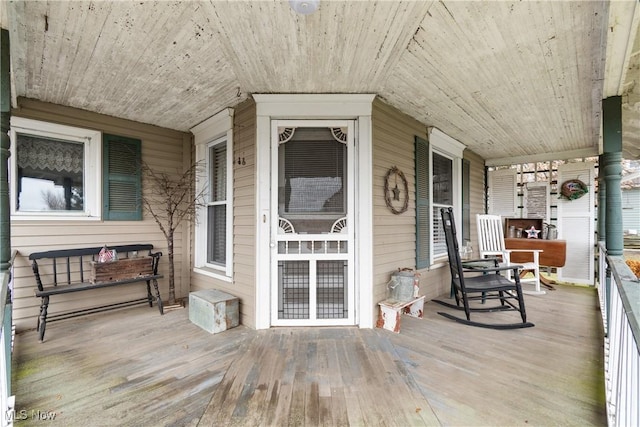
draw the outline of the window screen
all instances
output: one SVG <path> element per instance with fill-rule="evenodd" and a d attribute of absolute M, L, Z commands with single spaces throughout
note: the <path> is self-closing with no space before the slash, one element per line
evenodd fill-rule
<path fill-rule="evenodd" d="M 280 161 L 284 166 L 284 171 L 280 178 L 280 215 L 314 213 L 344 214 L 346 202 L 344 190 L 346 184 L 345 180 L 346 164 L 346 145 L 335 140 L 328 128 L 297 128 L 294 137 L 280 147 Z"/>
<path fill-rule="evenodd" d="M 433 153 L 433 202 L 442 205 L 453 205 L 452 188 L 452 160 L 436 153 Z"/>
<path fill-rule="evenodd" d="M 210 185 L 211 190 L 210 193 L 210 199 L 212 202 L 217 201 L 226 201 L 226 167 L 227 169 L 226 160 L 226 144 L 219 144 L 213 147 L 210 147 L 209 151 L 210 157 L 209 162 L 211 170 L 210 179 L 211 180 Z"/>
<path fill-rule="evenodd" d="M 18 188 L 16 206 L 18 211 L 38 212 L 43 211 L 84 211 L 84 143 L 60 140 L 45 137 L 22 134 L 17 134 L 17 177 Z"/>
<path fill-rule="evenodd" d="M 211 263 L 224 265 L 226 262 L 226 240 L 227 184 L 227 175 L 226 142 L 209 147 L 209 157 L 208 161 L 210 185 L 209 196 L 209 201 L 207 209 L 207 262 Z"/>
<path fill-rule="evenodd" d="M 433 232 L 433 257 L 445 256 L 447 252 L 445 236 L 440 213 L 441 208 L 453 207 L 453 163 L 451 159 L 434 152 L 432 155 L 432 167 L 433 173 L 432 177 L 433 187 L 433 209 L 432 216 L 433 222 L 432 226 Z"/>

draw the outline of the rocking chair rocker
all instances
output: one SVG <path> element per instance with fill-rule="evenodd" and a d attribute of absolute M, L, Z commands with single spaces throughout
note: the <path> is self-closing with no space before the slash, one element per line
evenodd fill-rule
<path fill-rule="evenodd" d="M 452 208 L 441 209 L 441 216 L 444 229 L 456 305 L 438 300 L 433 301 L 447 307 L 465 311 L 466 319 L 455 316 L 445 312 L 438 312 L 438 314 L 466 325 L 496 329 L 510 329 L 530 327 L 535 325 L 527 321 L 523 294 L 520 282 L 519 273 L 520 265 L 498 266 L 498 259 L 483 259 L 461 262 L 457 240 L 455 225 Z M 493 312 L 496 311 L 518 311 L 523 322 L 511 323 L 484 323 L 471 320 L 471 312 Z M 477 301 L 483 303 L 488 300 L 499 300 L 501 305 L 490 307 L 478 307 L 471 304 Z M 512 269 L 514 280 L 510 280 L 500 274 L 500 272 Z"/>

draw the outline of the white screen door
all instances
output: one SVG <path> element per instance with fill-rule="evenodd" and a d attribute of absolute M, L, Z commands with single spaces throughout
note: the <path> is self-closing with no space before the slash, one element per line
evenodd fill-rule
<path fill-rule="evenodd" d="M 355 325 L 353 240 L 354 182 L 354 121 L 327 121 L 273 120 L 272 124 L 271 225 L 271 285 L 272 291 L 271 324 L 277 326 Z"/>

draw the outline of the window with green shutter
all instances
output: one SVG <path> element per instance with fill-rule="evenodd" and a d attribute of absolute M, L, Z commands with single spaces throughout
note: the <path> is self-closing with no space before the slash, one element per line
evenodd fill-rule
<path fill-rule="evenodd" d="M 103 200 L 104 204 L 103 215 L 103 220 L 142 220 L 142 196 L 141 173 L 141 140 L 119 136 L 103 134 Z"/>
<path fill-rule="evenodd" d="M 430 258 L 429 254 L 430 246 L 429 237 L 430 233 L 430 200 L 429 175 L 430 171 L 429 162 L 429 144 L 426 140 L 416 136 L 415 141 L 415 155 L 416 199 L 416 268 L 420 269 L 428 267 L 430 263 Z"/>

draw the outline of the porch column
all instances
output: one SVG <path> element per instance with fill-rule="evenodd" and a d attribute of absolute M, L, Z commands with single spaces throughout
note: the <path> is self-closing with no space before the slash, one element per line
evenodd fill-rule
<path fill-rule="evenodd" d="M 597 181 L 598 181 L 598 213 L 597 220 L 598 218 L 597 229 L 598 235 L 597 242 L 604 242 L 606 238 L 606 181 L 605 183 L 604 173 L 599 173 Z M 598 163 L 602 168 L 605 162 L 605 158 L 603 154 L 600 153 Z"/>
<path fill-rule="evenodd" d="M 621 99 L 620 95 L 604 99 L 602 103 L 603 109 L 603 151 L 602 158 L 603 162 L 600 169 L 604 176 L 606 189 L 605 216 L 607 254 L 620 257 L 623 253 L 622 195 L 620 186 L 622 173 L 622 122 Z"/>
<path fill-rule="evenodd" d="M 10 141 L 8 133 L 10 126 L 11 95 L 10 74 L 9 31 L 1 28 L 0 33 L 0 271 L 8 270 L 11 253 L 10 230 L 10 211 L 9 196 L 8 173 L 8 159 L 10 155 Z"/>

